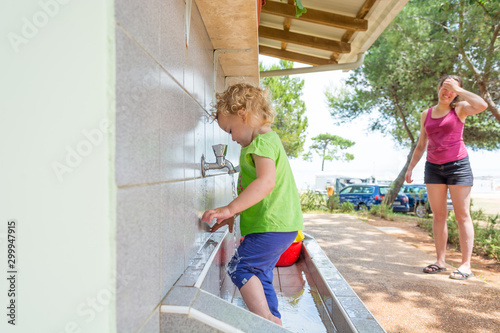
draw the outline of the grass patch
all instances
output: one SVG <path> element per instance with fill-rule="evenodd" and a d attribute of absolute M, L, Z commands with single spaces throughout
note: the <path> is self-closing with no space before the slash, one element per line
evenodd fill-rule
<path fill-rule="evenodd" d="M 379 204 L 381 205 L 374 205 L 370 208 L 369 212 L 371 215 L 379 217 L 388 220 L 394 221 L 394 212 L 392 211 L 392 207 L 384 204 Z"/>

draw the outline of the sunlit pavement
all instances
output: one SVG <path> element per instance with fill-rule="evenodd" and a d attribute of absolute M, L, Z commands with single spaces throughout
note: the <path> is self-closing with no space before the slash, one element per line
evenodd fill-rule
<path fill-rule="evenodd" d="M 422 268 L 436 261 L 434 257 L 352 216 L 341 214 L 304 214 L 305 232 L 314 237 L 330 259 L 387 332 L 500 332 L 500 281 L 484 281 L 478 276 L 465 281 L 452 280 L 447 277 L 455 269 L 449 265 L 447 271 L 436 274 L 423 274 Z"/>

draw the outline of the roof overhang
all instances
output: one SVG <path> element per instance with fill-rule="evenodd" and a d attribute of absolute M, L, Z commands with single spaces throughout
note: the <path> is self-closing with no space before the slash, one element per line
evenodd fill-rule
<path fill-rule="evenodd" d="M 216 53 L 216 61 L 219 61 L 228 84 L 237 81 L 249 81 L 257 84 L 259 79 L 258 58 L 260 54 L 311 65 L 311 71 L 328 70 L 347 70 L 359 65 L 363 55 L 407 3 L 407 0 L 301 0 L 307 11 L 299 17 L 295 16 L 294 0 L 196 0 L 199 9 Z M 265 2 L 261 9 L 260 22 L 258 16 L 260 1 Z"/>

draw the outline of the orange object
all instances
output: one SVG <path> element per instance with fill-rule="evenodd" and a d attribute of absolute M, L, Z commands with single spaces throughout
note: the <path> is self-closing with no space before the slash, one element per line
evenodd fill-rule
<path fill-rule="evenodd" d="M 333 187 L 332 186 L 328 186 L 327 189 L 327 195 L 329 196 L 333 195 L 334 191 Z"/>

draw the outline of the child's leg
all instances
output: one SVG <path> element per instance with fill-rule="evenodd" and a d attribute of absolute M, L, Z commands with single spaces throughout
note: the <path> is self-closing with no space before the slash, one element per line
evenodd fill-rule
<path fill-rule="evenodd" d="M 251 311 L 268 319 L 269 312 L 274 317 L 273 321 L 277 323 L 281 322 L 279 319 L 281 316 L 277 308 L 278 304 L 277 298 L 272 284 L 273 276 L 273 270 L 281 254 L 286 250 L 296 237 L 297 232 L 289 232 L 285 233 L 264 233 L 247 235 L 228 265 L 228 272 L 232 280 L 239 288 L 245 302 Z"/>
<path fill-rule="evenodd" d="M 273 271 L 275 264 L 267 271 L 263 273 L 258 273 L 256 276 L 258 277 L 262 284 L 268 305 L 271 313 L 278 318 L 281 318 L 281 314 L 278 310 L 278 299 L 273 284 Z"/>
<path fill-rule="evenodd" d="M 240 290 L 242 296 L 245 303 L 250 311 L 258 315 L 276 323 L 282 325 L 280 318 L 271 313 L 263 286 L 259 278 L 254 275 L 245 283 Z"/>

